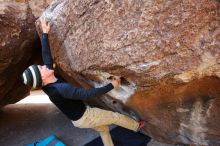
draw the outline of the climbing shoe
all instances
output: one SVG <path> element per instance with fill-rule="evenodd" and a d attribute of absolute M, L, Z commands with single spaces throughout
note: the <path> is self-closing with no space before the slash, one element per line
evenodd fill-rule
<path fill-rule="evenodd" d="M 137 131 L 140 131 L 145 125 L 145 121 L 142 120 L 137 123 L 139 123 L 139 127 L 138 127 Z"/>

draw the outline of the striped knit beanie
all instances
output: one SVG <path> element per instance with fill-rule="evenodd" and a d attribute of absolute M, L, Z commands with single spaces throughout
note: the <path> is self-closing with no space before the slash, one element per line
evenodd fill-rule
<path fill-rule="evenodd" d="M 34 88 L 42 87 L 42 80 L 39 68 L 38 69 L 38 65 L 32 65 L 30 66 L 23 72 L 22 77 L 24 84 L 25 84 Z"/>

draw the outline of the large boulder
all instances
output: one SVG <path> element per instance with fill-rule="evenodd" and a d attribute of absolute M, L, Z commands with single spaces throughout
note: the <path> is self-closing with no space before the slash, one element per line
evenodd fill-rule
<path fill-rule="evenodd" d="M 38 18 L 48 5 L 50 1 L 42 0 L 1 0 L 0 5 L 0 107 L 7 104 L 16 102 L 23 98 L 28 94 L 30 89 L 21 84 L 20 78 L 23 71 L 27 66 L 35 60 L 34 56 L 38 56 L 37 55 L 40 49 L 40 42 L 36 31 L 35 24 L 35 20 Z"/>
<path fill-rule="evenodd" d="M 89 84 L 97 87 L 107 83 L 109 78 L 114 75 L 122 78 L 122 87 L 111 91 L 103 100 L 107 105 L 115 110 L 132 115 L 137 114 L 147 122 L 143 131 L 147 134 L 160 141 L 171 143 L 178 143 L 202 145 L 220 145 L 220 118 L 219 114 L 220 110 L 220 41 L 220 29 L 219 24 L 220 12 L 220 3 L 215 0 L 174 0 L 170 1 L 136 0 L 76 0 L 72 1 L 62 0 L 55 0 L 44 13 L 47 18 L 52 24 L 52 29 L 49 35 L 50 44 L 53 57 L 57 66 L 63 75 L 69 78 L 69 81 L 76 80 L 84 86 L 88 83 Z"/>

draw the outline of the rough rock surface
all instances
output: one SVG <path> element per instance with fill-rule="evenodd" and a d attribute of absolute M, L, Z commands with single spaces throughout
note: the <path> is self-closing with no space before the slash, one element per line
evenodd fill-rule
<path fill-rule="evenodd" d="M 172 143 L 178 143 L 202 145 L 220 145 L 220 116 L 218 116 L 220 111 L 220 60 L 220 29 L 219 25 L 220 19 L 220 5 L 219 1 L 213 0 L 173 0 L 171 1 L 153 0 L 81 0 L 70 1 L 60 0 L 55 0 L 45 12 L 45 14 L 52 24 L 52 30 L 49 36 L 53 57 L 62 74 L 68 76 L 69 80 L 75 80 L 83 84 L 88 83 L 94 86 L 99 86 L 106 83 L 111 76 L 115 75 L 122 78 L 122 87 L 108 93 L 109 96 L 102 99 L 106 104 L 115 110 L 132 115 L 135 113 L 148 122 L 143 131 L 157 140 Z"/>
<path fill-rule="evenodd" d="M 35 20 L 40 16 L 42 12 L 48 5 L 49 1 L 43 0 L 1 0 L 0 3 L 0 107 L 6 104 L 11 103 L 18 101 L 26 95 L 28 94 L 30 89 L 28 89 L 21 84 L 20 78 L 21 74 L 27 65 L 32 62 L 34 62 L 30 60 L 35 60 L 32 54 L 41 54 L 36 52 L 40 49 L 40 45 L 35 45 L 36 43 L 40 44 L 37 34 L 35 26 Z"/>

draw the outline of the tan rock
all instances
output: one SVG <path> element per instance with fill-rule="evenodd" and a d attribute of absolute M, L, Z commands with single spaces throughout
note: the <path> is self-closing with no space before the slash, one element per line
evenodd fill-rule
<path fill-rule="evenodd" d="M 220 67 L 219 16 L 220 4 L 217 0 L 151 1 L 132 0 L 128 1 L 120 0 L 115 1 L 79 0 L 71 1 L 59 0 L 55 0 L 45 12 L 45 16 L 53 24 L 51 33 L 49 35 L 50 43 L 54 60 L 64 75 L 69 77 L 69 81 L 76 80 L 82 84 L 88 83 L 96 87 L 107 83 L 110 76 L 114 75 L 122 77 L 122 84 L 121 88 L 111 91 L 103 100 L 108 106 L 123 113 L 133 114 L 136 113 L 143 119 L 148 121 L 143 131 L 157 140 L 172 143 L 179 143 L 201 145 L 220 145 L 220 128 L 219 124 L 220 119 L 218 115 L 220 108 L 220 84 L 219 73 Z"/>

